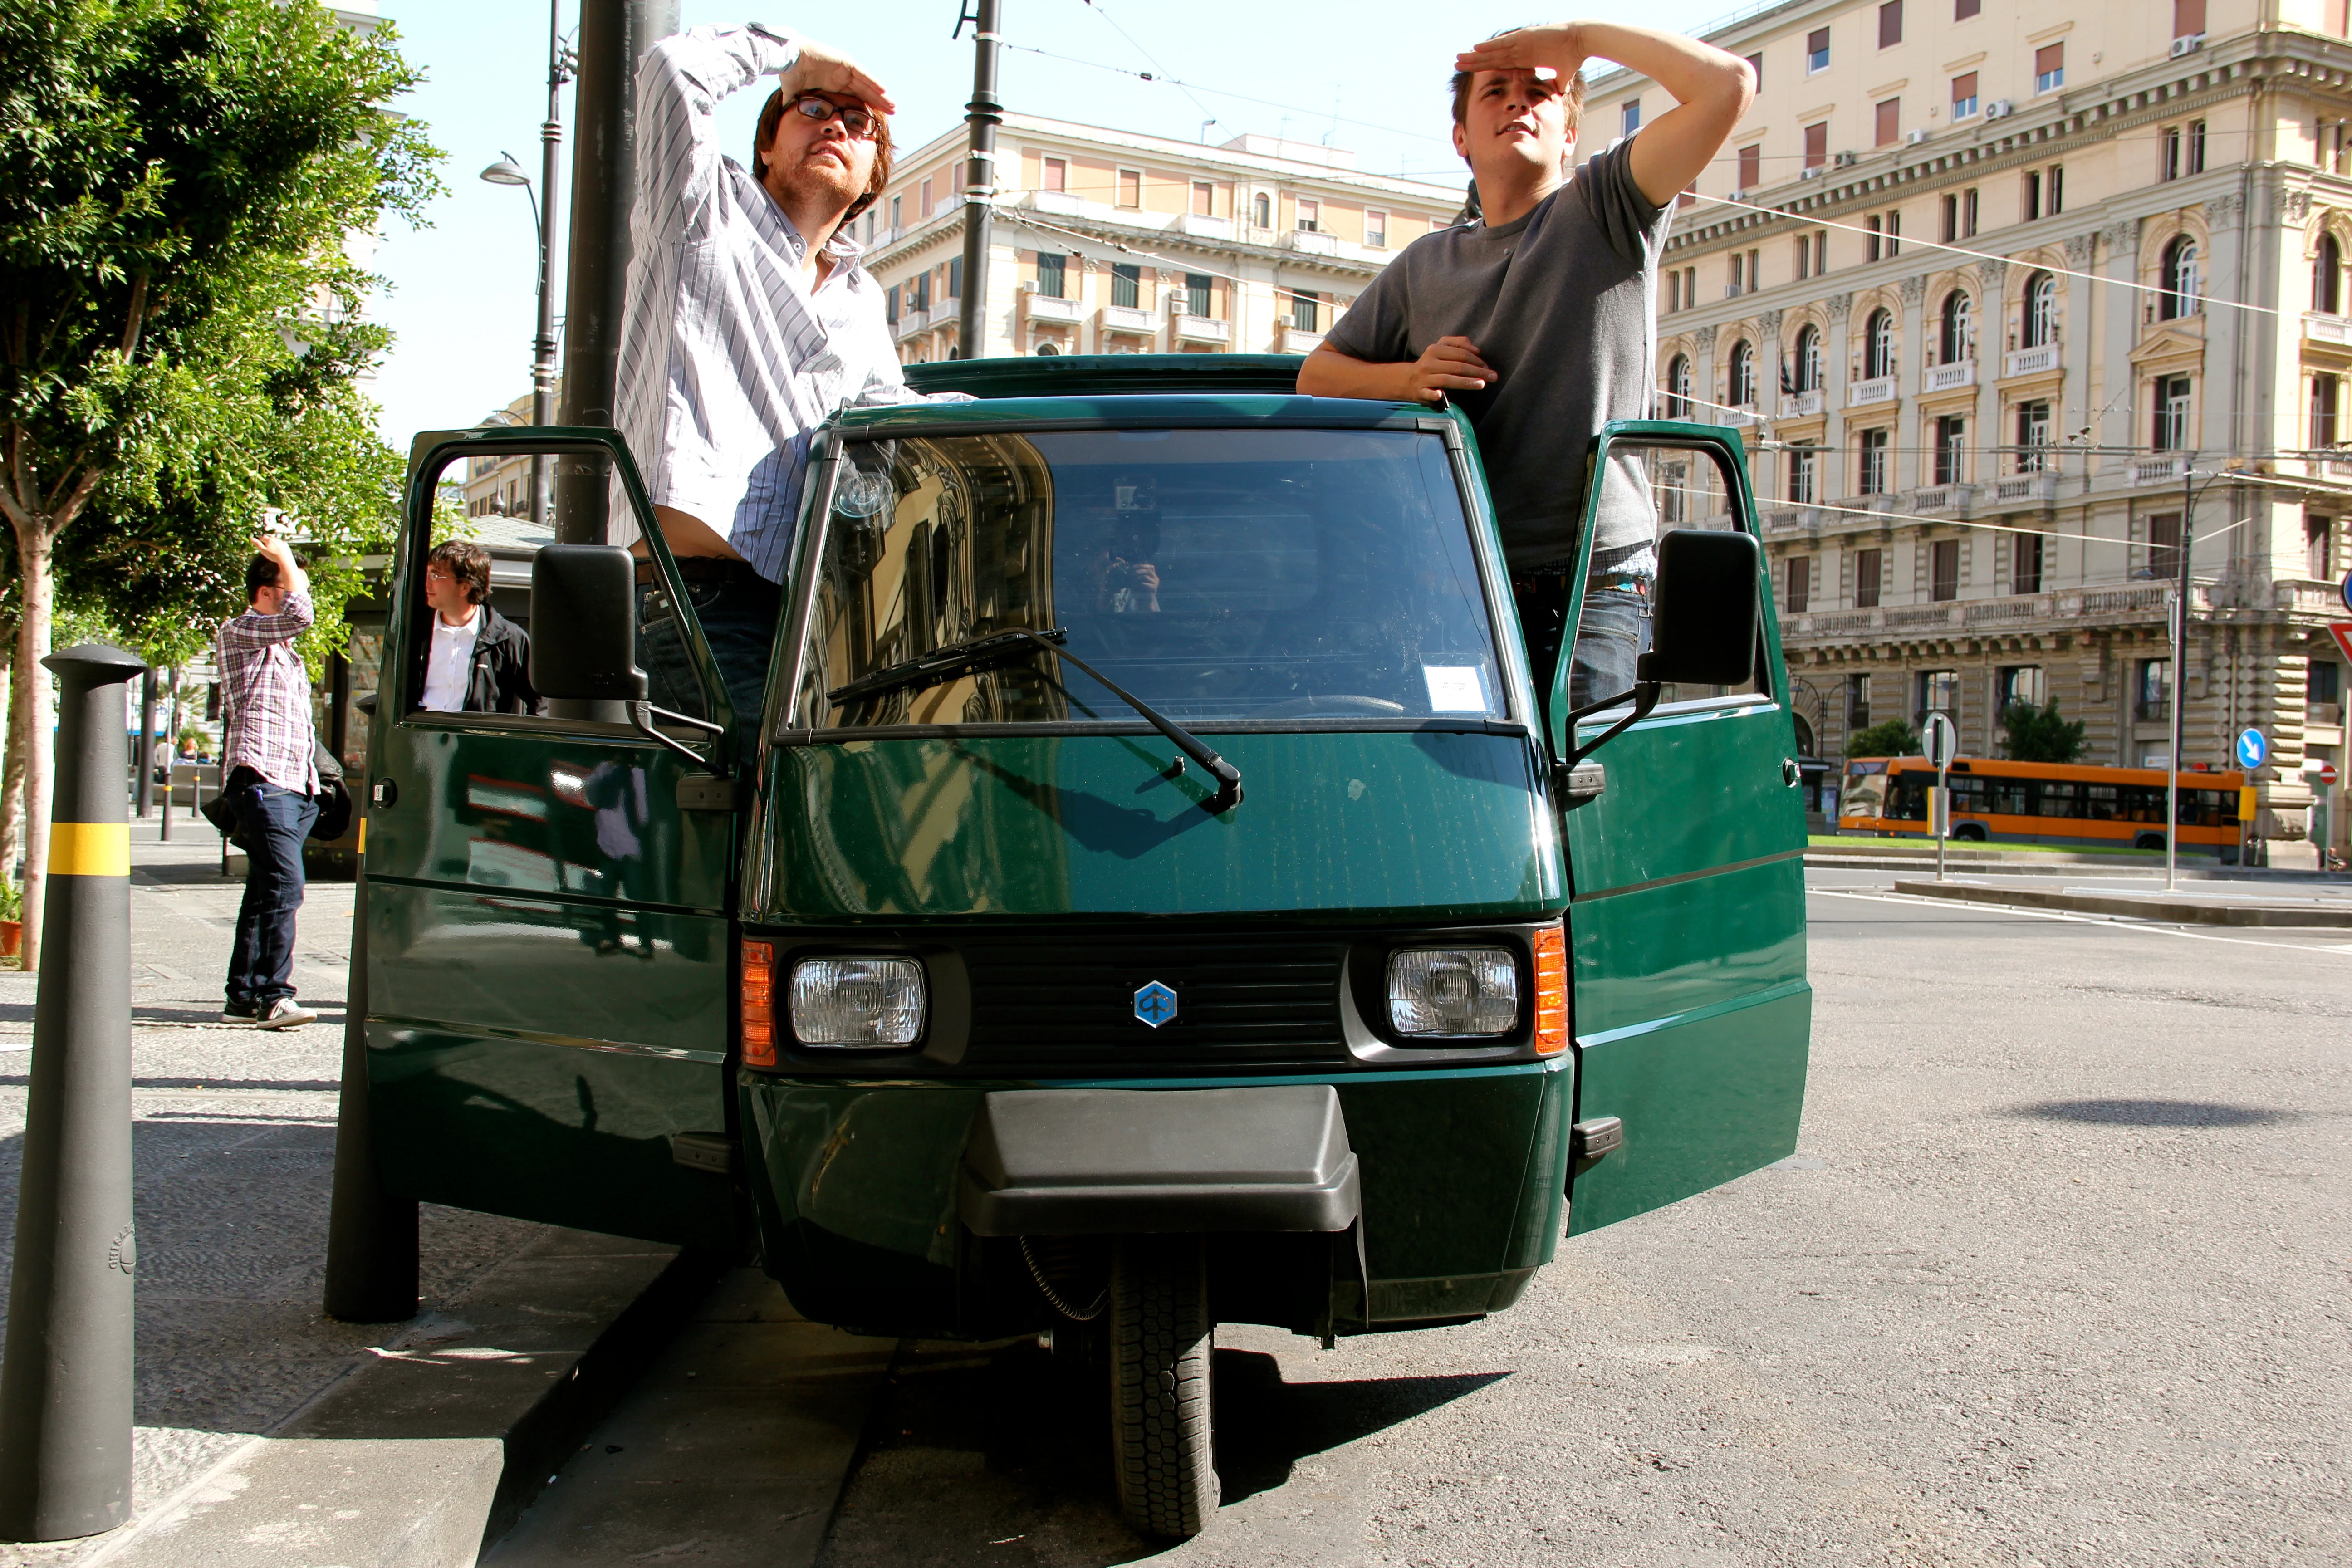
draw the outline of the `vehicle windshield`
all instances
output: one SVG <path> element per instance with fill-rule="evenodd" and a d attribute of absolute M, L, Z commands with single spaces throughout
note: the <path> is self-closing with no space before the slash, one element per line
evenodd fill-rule
<path fill-rule="evenodd" d="M 1182 725 L 1328 721 L 1356 724 L 1503 716 L 1502 675 L 1465 516 L 1442 437 L 1414 431 L 1255 428 L 998 433 L 846 441 L 835 482 L 792 721 L 800 728 L 1138 721 L 1134 710 L 1076 666 L 1033 643 L 972 668 L 945 660 L 949 674 L 832 699 L 826 695 L 929 654 L 1013 628 L 1065 633 L 1067 652 Z"/>

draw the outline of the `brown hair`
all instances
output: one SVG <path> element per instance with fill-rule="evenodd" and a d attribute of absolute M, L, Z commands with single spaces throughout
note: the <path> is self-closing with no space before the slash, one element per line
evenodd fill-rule
<path fill-rule="evenodd" d="M 893 153 L 887 117 L 874 113 L 874 165 L 865 191 L 848 208 L 841 221 L 844 227 L 873 205 L 888 183 L 892 173 Z M 751 162 L 754 175 L 764 187 L 767 164 L 760 150 L 772 142 L 786 108 L 786 98 L 781 87 L 773 92 L 761 111 L 755 132 Z"/>
<path fill-rule="evenodd" d="M 1584 104 L 1584 81 L 1581 71 L 1572 74 L 1565 92 L 1564 122 L 1567 133 L 1572 140 L 1577 134 Z M 1453 101 L 1453 121 L 1457 127 L 1465 124 L 1468 101 L 1475 72 L 1458 71 L 1452 75 L 1449 84 Z M 1493 37 L 1503 37 L 1503 32 Z"/>
<path fill-rule="evenodd" d="M 471 541 L 451 540 L 435 547 L 428 556 L 427 568 L 436 564 L 446 567 L 457 583 L 464 588 L 468 602 L 478 605 L 485 603 L 489 595 L 491 558 L 488 551 Z"/>

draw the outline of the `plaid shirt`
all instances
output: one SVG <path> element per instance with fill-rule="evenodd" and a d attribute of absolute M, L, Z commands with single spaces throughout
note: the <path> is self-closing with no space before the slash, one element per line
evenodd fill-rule
<path fill-rule="evenodd" d="M 307 594 L 297 591 L 285 595 L 280 614 L 266 616 L 251 611 L 222 624 L 215 639 L 226 718 L 224 775 L 240 766 L 249 767 L 273 785 L 315 795 L 320 787 L 315 762 L 310 687 L 305 666 L 290 646 L 293 639 L 314 623 L 313 608 Z"/>

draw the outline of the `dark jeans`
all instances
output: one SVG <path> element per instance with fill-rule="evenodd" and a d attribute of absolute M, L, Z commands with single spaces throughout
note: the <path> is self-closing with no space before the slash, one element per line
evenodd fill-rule
<path fill-rule="evenodd" d="M 296 994 L 290 980 L 299 910 L 306 893 L 301 849 L 320 809 L 316 798 L 264 781 L 251 769 L 238 767 L 225 784 L 237 824 L 236 837 L 247 851 L 248 868 L 225 991 L 231 1009 L 265 1011 L 274 1000 Z"/>
<path fill-rule="evenodd" d="M 760 718 L 782 599 L 782 587 L 759 578 L 744 567 L 716 582 L 688 582 L 688 588 L 696 619 L 715 658 L 738 721 L 756 728 Z M 665 593 L 651 584 L 639 586 L 639 662 L 648 675 L 651 700 L 656 706 L 707 720 L 682 630 Z"/>
<path fill-rule="evenodd" d="M 1652 626 L 1648 596 L 1642 594 L 1594 584 L 1587 585 L 1582 617 L 1571 652 L 1569 701 L 1571 709 L 1631 690 L 1636 679 L 1639 656 L 1650 648 Z M 1549 721 L 1553 683 L 1564 636 L 1569 579 L 1563 573 L 1514 573 L 1512 584 L 1536 690 Z"/>

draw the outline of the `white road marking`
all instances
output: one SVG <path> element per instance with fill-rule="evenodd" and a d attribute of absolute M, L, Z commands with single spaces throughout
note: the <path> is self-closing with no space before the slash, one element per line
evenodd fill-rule
<path fill-rule="evenodd" d="M 2098 924 L 2110 929 L 2241 945 L 2257 946 L 2303 953 L 2326 952 L 2352 953 L 2352 944 L 2315 944 L 2266 942 L 2221 936 L 2168 926 L 2137 921 L 2119 917 L 2102 917 L 2031 909 L 2019 906 L 1959 903 L 1959 908 L 1998 908 L 2004 914 L 2065 922 Z M 1810 887 L 1807 894 L 1952 910 L 1958 901 L 1927 897 L 1864 893 Z"/>

